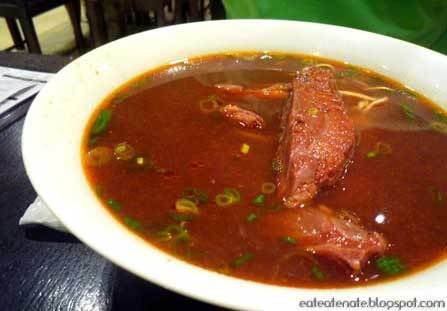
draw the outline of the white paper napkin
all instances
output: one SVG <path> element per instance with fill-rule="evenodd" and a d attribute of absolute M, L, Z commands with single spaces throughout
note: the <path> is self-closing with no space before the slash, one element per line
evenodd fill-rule
<path fill-rule="evenodd" d="M 6 112 L 25 101 L 25 100 L 39 92 L 42 87 L 55 75 L 50 73 L 32 71 L 0 66 L 0 115 Z"/>
<path fill-rule="evenodd" d="M 68 232 L 67 229 L 51 211 L 43 201 L 38 196 L 33 203 L 32 202 L 19 221 L 19 225 L 38 224 L 43 225 L 50 228 L 61 231 Z"/>

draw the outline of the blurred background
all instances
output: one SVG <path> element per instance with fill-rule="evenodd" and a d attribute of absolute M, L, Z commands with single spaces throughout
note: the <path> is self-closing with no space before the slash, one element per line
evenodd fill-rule
<path fill-rule="evenodd" d="M 425 46 L 443 53 L 447 53 L 447 0 L 286 0 L 0 0 L 0 50 L 25 51 L 36 53 L 78 56 L 93 48 L 126 35 L 145 30 L 168 25 L 205 20 L 232 18 L 269 18 L 310 21 L 351 27 L 383 34 Z"/>
<path fill-rule="evenodd" d="M 91 49 L 113 40 L 133 33 L 164 26 L 188 22 L 225 18 L 225 12 L 221 0 L 0 0 L 0 50 L 20 51 L 43 54 L 78 56 Z"/>

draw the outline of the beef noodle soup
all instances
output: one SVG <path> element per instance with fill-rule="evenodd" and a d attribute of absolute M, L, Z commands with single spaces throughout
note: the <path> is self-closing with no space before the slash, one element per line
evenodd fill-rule
<path fill-rule="evenodd" d="M 404 275 L 425 267 L 441 259 L 447 248 L 447 165 L 447 114 L 425 98 L 399 83 L 368 70 L 324 59 L 277 53 L 231 53 L 189 59 L 150 71 L 120 87 L 103 102 L 93 116 L 85 132 L 82 153 L 86 176 L 98 198 L 117 220 L 158 248 L 193 264 L 231 276 L 278 285 L 301 287 L 341 287 L 363 285 Z"/>

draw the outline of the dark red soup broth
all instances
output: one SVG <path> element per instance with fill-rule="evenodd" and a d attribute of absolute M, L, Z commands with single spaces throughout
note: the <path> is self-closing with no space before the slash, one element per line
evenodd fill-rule
<path fill-rule="evenodd" d="M 84 135 L 83 156 L 86 176 L 98 198 L 114 217 L 150 243 L 175 256 L 205 268 L 237 277 L 274 284 L 299 287 L 341 287 L 363 285 L 407 274 L 439 261 L 447 250 L 447 165 L 447 115 L 428 100 L 398 83 L 370 71 L 323 59 L 284 54 L 236 53 L 203 57 L 162 67 L 136 78 L 118 89 L 105 100 L 93 116 Z M 233 84 L 256 90 L 277 83 L 289 83 L 301 68 L 327 63 L 335 73 L 337 87 L 342 93 L 345 106 L 355 125 L 356 144 L 352 160 L 343 177 L 333 186 L 320 191 L 311 204 L 323 204 L 338 212 L 347 211 L 359 219 L 365 228 L 383 234 L 389 246 L 384 254 L 371 257 L 360 272 L 353 272 L 344 264 L 306 251 L 297 238 L 279 234 L 264 223 L 265 217 L 287 217 L 287 210 L 274 194 L 275 170 L 274 160 L 280 129 L 281 111 L 288 98 L 283 96 L 265 98 L 249 92 L 229 93 L 217 88 L 216 84 Z M 228 102 L 252 111 L 265 118 L 265 126 L 262 130 L 242 128 L 222 117 L 217 108 Z M 186 204 L 187 212 L 177 206 Z M 387 98 L 371 106 L 372 101 Z"/>

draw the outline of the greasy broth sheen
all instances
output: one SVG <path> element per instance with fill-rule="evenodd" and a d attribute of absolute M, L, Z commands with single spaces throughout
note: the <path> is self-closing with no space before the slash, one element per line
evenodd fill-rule
<path fill-rule="evenodd" d="M 299 239 L 296 245 L 268 235 L 269 228 L 261 225 L 264 213 L 274 213 L 280 218 L 282 212 L 258 207 L 250 203 L 260 192 L 262 183 L 275 181 L 271 166 L 277 146 L 280 113 L 285 100 L 263 100 L 252 98 L 220 96 L 224 102 L 234 102 L 263 116 L 268 126 L 262 131 L 242 129 L 224 120 L 217 112 L 203 113 L 197 103 L 216 93 L 214 83 L 233 83 L 255 88 L 278 82 L 290 82 L 295 71 L 311 63 L 327 63 L 336 67 L 338 89 L 358 92 L 377 98 L 388 96 L 391 100 L 364 113 L 355 108 L 361 99 L 350 96 L 343 96 L 347 108 L 355 123 L 357 135 L 357 144 L 352 162 L 346 174 L 335 187 L 320 192 L 314 202 L 324 204 L 337 211 L 346 210 L 355 213 L 367 229 L 383 233 L 390 245 L 386 254 L 396 256 L 403 262 L 408 273 L 440 259 L 447 249 L 447 195 L 446 134 L 431 129 L 431 122 L 440 118 L 433 112 L 440 110 L 426 99 L 404 88 L 401 84 L 366 70 L 327 60 L 297 55 L 275 54 L 237 53 L 203 57 L 165 66 L 132 80 L 108 97 L 93 116 L 86 130 L 82 153 L 85 159 L 88 151 L 97 146 L 111 147 L 125 141 L 153 164 L 139 170 L 132 161 L 112 160 L 100 167 L 84 166 L 87 178 L 106 208 L 121 222 L 152 244 L 171 254 L 197 265 L 241 278 L 287 286 L 308 287 L 354 286 L 389 278 L 381 273 L 372 259 L 362 273 L 353 275 L 346 267 L 327 258 L 310 256 L 299 250 Z M 186 187 L 194 187 L 207 191 L 208 203 L 199 205 L 200 215 L 191 221 L 179 222 L 171 218 L 177 200 Z M 227 187 L 237 188 L 243 197 L 240 203 L 226 207 L 217 206 L 213 198 Z M 92 140 L 90 130 L 101 109 L 112 109 L 112 117 L 106 131 Z M 188 241 L 177 242 L 160 233 L 171 224 L 180 225 L 188 232 Z M 378 142 L 389 144 L 392 154 L 367 158 Z M 231 265 L 235 258 L 250 252 L 254 257 L 238 267 Z M 266 196 L 266 206 L 271 208 L 277 200 L 274 194 Z M 374 86 L 386 86 L 394 90 L 364 90 Z M 243 142 L 251 146 L 247 155 L 240 152 Z M 258 218 L 249 223 L 246 216 L 254 212 Z M 322 279 L 315 275 L 314 265 L 325 275 Z M 107 203 L 111 198 L 120 203 L 118 208 Z"/>

